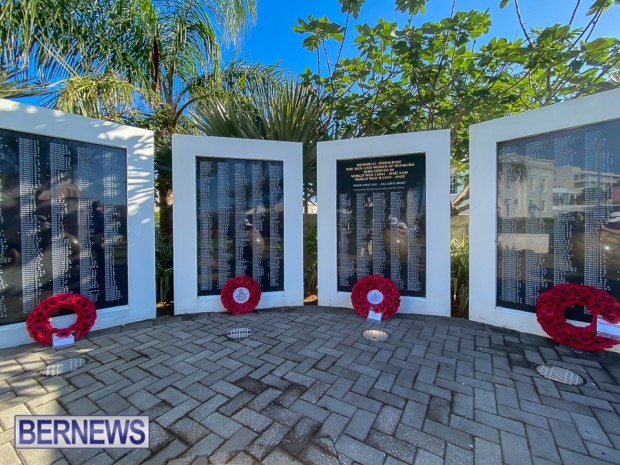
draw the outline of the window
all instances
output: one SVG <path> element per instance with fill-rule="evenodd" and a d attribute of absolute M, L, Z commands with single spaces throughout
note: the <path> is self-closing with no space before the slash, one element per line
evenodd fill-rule
<path fill-rule="evenodd" d="M 451 172 L 450 177 L 450 195 L 455 195 L 459 193 L 459 186 L 456 180 L 456 177 L 453 172 Z"/>
<path fill-rule="evenodd" d="M 541 187 L 541 191 L 544 192 L 547 190 L 547 179 L 549 178 L 543 177 L 542 176 L 540 185 Z"/>

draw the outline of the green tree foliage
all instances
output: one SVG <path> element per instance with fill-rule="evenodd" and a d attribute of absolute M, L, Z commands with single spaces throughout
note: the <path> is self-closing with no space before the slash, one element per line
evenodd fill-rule
<path fill-rule="evenodd" d="M 581 3 L 576 0 L 569 24 L 527 30 L 522 19 L 518 0 L 501 0 L 501 7 L 514 6 L 516 19 L 522 27 L 523 37 L 512 40 L 488 36 L 492 18 L 488 11 L 457 11 L 455 0 L 450 16 L 436 22 L 426 22 L 419 26 L 412 25 L 412 16 L 425 11 L 425 0 L 396 0 L 396 9 L 410 15 L 407 24 L 401 25 L 379 19 L 376 25 L 356 24 L 354 43 L 358 54 L 352 58 L 342 58 L 342 46 L 350 30 L 350 18 L 356 18 L 364 1 L 340 0 L 345 24 L 333 23 L 327 18 L 300 20 L 294 30 L 305 35 L 303 46 L 317 55 L 316 73 L 307 68 L 302 78 L 316 87 L 321 98 L 324 121 L 332 138 L 341 138 L 435 129 L 450 129 L 452 134 L 453 166 L 465 168 L 468 162 L 468 126 L 477 122 L 613 88 L 618 85 L 620 42 L 617 38 L 591 38 L 600 16 L 618 0 L 595 0 L 589 4 L 584 27 L 573 27 Z M 330 42 L 341 43 L 335 57 L 329 54 Z"/>

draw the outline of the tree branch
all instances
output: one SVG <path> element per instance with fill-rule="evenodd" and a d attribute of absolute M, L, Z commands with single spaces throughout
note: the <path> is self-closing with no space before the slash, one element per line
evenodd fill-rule
<path fill-rule="evenodd" d="M 534 45 L 529 35 L 528 34 L 523 21 L 521 14 L 518 0 L 515 0 L 514 2 L 517 16 L 518 18 L 519 23 L 524 34 L 526 39 L 530 45 Z"/>

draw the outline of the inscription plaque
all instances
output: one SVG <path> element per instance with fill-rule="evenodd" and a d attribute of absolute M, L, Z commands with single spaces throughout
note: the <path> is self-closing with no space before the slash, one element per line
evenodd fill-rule
<path fill-rule="evenodd" d="M 539 295 L 554 285 L 567 282 L 589 285 L 606 291 L 620 299 L 620 119 L 497 143 L 498 169 L 498 215 L 497 306 L 533 312 Z M 567 309 L 566 318 L 583 321 L 591 321 L 591 315 L 583 306 Z"/>
<path fill-rule="evenodd" d="M 223 287 L 230 278 L 243 275 L 253 278 L 261 287 L 262 292 L 284 291 L 284 208 L 283 185 L 283 162 L 258 160 L 196 157 L 198 234 L 198 295 L 219 295 Z"/>
<path fill-rule="evenodd" d="M 127 174 L 125 149 L 54 137 L 0 129 L 0 324 L 23 322 L 31 310 L 42 300 L 54 294 L 70 292 L 80 294 L 90 299 L 98 309 L 128 304 L 127 261 Z"/>
<path fill-rule="evenodd" d="M 368 275 L 377 275 L 389 277 L 398 287 L 403 296 L 425 296 L 426 286 L 425 267 L 426 259 L 425 255 L 426 245 L 425 215 L 426 203 L 425 174 L 426 154 L 408 154 L 396 156 L 342 160 L 336 161 L 337 181 L 337 267 L 338 291 L 350 292 L 356 281 Z"/>

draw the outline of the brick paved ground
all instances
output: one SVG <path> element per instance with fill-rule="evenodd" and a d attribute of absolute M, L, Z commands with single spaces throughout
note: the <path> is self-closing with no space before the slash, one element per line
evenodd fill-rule
<path fill-rule="evenodd" d="M 32 346 L 0 351 L 0 462 L 36 464 L 208 464 L 386 464 L 570 464 L 578 465 L 620 463 L 620 357 L 615 354 L 586 354 L 555 345 L 547 339 L 456 319 L 415 316 L 396 317 L 383 326 L 391 338 L 385 342 L 369 342 L 360 333 L 371 325 L 349 311 L 308 307 L 236 317 L 221 314 L 195 315 L 190 319 L 163 318 L 96 333 L 73 348 L 57 352 Z M 15 450 L 12 445 L 15 414 L 147 414 L 151 420 L 151 450 Z M 569 368 L 584 376 L 588 383 L 580 387 L 563 386 L 539 377 L 532 367 L 545 362 Z M 36 372 L 51 361 L 74 355 L 86 355 L 90 362 L 76 373 L 63 377 L 40 378 Z M 225 338 L 226 330 L 244 325 L 254 329 L 254 337 L 236 343 Z"/>

